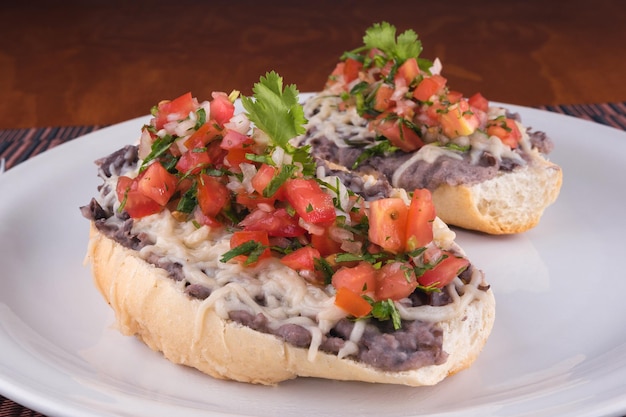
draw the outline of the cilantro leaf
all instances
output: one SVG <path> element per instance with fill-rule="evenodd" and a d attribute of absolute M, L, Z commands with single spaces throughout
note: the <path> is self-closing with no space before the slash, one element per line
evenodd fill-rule
<path fill-rule="evenodd" d="M 289 85 L 283 89 L 283 79 L 276 72 L 271 71 L 257 83 L 253 86 L 254 97 L 241 97 L 244 109 L 248 112 L 248 117 L 255 125 L 269 136 L 275 146 L 279 146 L 286 149 L 290 147 L 287 141 L 305 132 L 304 125 L 306 121 L 303 108 L 298 101 L 298 91 L 295 85 Z"/>
<path fill-rule="evenodd" d="M 422 45 L 418 38 L 416 32 L 410 29 L 405 31 L 396 38 L 396 27 L 386 22 L 375 24 L 367 30 L 363 40 L 365 46 L 370 49 L 376 48 L 380 50 L 388 56 L 397 60 L 399 65 L 410 58 L 417 58 L 422 50 Z"/>

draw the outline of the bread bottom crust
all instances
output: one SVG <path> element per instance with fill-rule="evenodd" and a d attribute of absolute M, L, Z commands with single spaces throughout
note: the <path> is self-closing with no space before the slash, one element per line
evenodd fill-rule
<path fill-rule="evenodd" d="M 319 351 L 313 360 L 308 359 L 308 349 L 294 347 L 274 336 L 256 331 L 235 322 L 223 319 L 202 301 L 188 296 L 168 277 L 167 272 L 142 260 L 135 251 L 124 247 L 100 233 L 91 223 L 88 257 L 97 288 L 114 311 L 120 331 L 126 335 L 135 335 L 153 350 L 161 352 L 171 362 L 196 368 L 215 378 L 270 385 L 300 376 L 379 383 L 403 384 L 411 386 L 434 385 L 446 377 L 470 366 L 476 359 L 491 332 L 495 317 L 495 300 L 491 290 L 481 291 L 482 296 L 473 300 L 459 317 L 440 323 L 443 333 L 443 348 L 449 355 L 446 363 L 403 372 L 385 372 L 347 358 L 340 359 L 334 355 Z"/>

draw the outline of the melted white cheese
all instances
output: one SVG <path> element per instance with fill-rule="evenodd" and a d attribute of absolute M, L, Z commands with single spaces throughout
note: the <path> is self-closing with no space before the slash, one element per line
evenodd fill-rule
<path fill-rule="evenodd" d="M 229 320 L 229 312 L 242 310 L 254 315 L 263 314 L 268 320 L 269 327 L 274 329 L 289 323 L 301 325 L 311 333 L 312 340 L 309 350 L 309 359 L 314 358 L 325 335 L 333 328 L 338 321 L 346 317 L 346 313 L 334 304 L 335 289 L 331 286 L 322 287 L 311 285 L 296 272 L 274 258 L 263 260 L 253 267 L 246 267 L 234 262 L 223 263 L 220 259 L 229 249 L 230 234 L 223 229 L 214 229 L 204 226 L 198 228 L 191 222 L 178 222 L 167 209 L 159 213 L 134 221 L 132 233 L 144 235 L 151 243 L 139 250 L 138 255 L 146 261 L 155 256 L 169 262 L 182 264 L 185 281 L 177 284 L 183 292 L 186 283 L 201 285 L 211 290 L 210 296 L 201 302 L 201 307 L 195 322 L 196 339 L 201 335 L 207 310 L 212 309 L 224 320 Z M 463 285 L 459 279 L 454 284 L 462 296 L 455 295 L 453 302 L 443 307 L 407 307 L 397 302 L 402 319 L 412 320 L 416 319 L 433 322 L 450 319 L 462 313 L 463 308 L 473 300 L 481 296 L 479 274 L 469 285 Z M 440 248 L 460 250 L 454 242 L 455 234 L 438 217 L 434 223 L 434 241 Z M 339 353 L 340 358 L 356 353 L 366 321 L 357 321 L 349 339 Z M 99 197 L 100 205 L 115 199 L 115 184 L 118 180 L 116 176 L 107 180 L 109 192 Z M 397 195 L 408 200 L 408 196 L 399 190 Z M 107 221 L 120 222 L 113 217 Z M 258 301 L 263 300 L 262 306 Z"/>

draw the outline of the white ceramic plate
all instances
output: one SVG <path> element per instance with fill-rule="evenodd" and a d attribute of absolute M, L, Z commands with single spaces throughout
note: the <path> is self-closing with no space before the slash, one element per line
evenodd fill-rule
<path fill-rule="evenodd" d="M 626 132 L 565 116 L 514 106 L 506 106 L 522 115 L 525 124 L 550 133 L 557 146 L 551 158 L 563 167 L 565 180 L 559 200 L 547 210 L 539 226 L 519 236 L 493 237 L 458 231 L 458 239 L 475 263 L 485 270 L 498 299 L 496 324 L 489 342 L 474 366 L 434 387 L 414 388 L 298 378 L 274 388 L 213 380 L 191 369 L 173 365 L 131 337 L 122 337 L 113 326 L 113 315 L 93 286 L 88 268 L 82 265 L 86 248 L 88 224 L 78 209 L 89 201 L 99 183 L 92 161 L 136 140 L 146 118 L 136 119 L 92 133 L 31 159 L 0 176 L 0 394 L 50 416 L 300 416 L 528 416 L 608 416 L 626 414 L 626 274 L 624 269 L 626 218 Z"/>

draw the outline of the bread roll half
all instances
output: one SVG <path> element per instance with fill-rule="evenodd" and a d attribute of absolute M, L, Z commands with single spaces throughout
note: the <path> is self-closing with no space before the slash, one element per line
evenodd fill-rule
<path fill-rule="evenodd" d="M 510 172 L 499 172 L 496 177 L 473 185 L 442 185 L 433 190 L 432 197 L 439 217 L 448 224 L 496 235 L 518 233 L 529 230 L 538 224 L 546 208 L 557 200 L 562 183 L 562 168 L 536 153 L 530 164 Z"/>
<path fill-rule="evenodd" d="M 475 295 L 463 299 L 460 314 L 439 323 L 443 331 L 443 350 L 449 354 L 445 363 L 402 372 L 386 372 L 362 364 L 348 357 L 344 358 L 318 351 L 312 359 L 308 349 L 295 347 L 272 335 L 259 332 L 233 321 L 224 318 L 204 301 L 189 296 L 182 291 L 163 269 L 154 266 L 141 259 L 138 252 L 127 248 L 101 234 L 92 223 L 88 255 L 97 287 L 114 311 L 121 332 L 126 335 L 135 335 L 153 350 L 162 352 L 165 358 L 175 363 L 193 367 L 216 378 L 271 385 L 300 376 L 417 386 L 436 384 L 446 377 L 470 366 L 476 359 L 492 329 L 495 315 L 495 301 L 491 290 L 471 288 Z"/>

